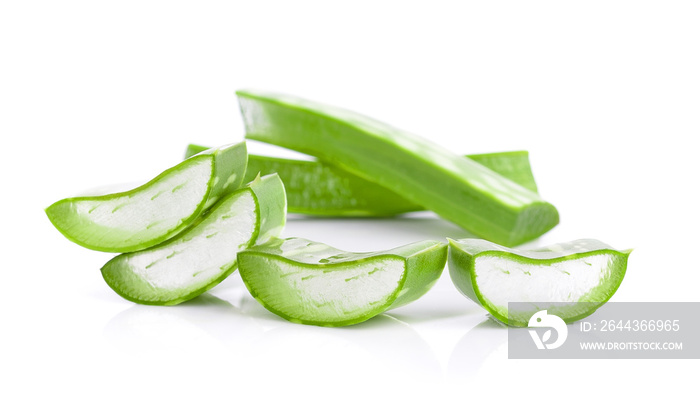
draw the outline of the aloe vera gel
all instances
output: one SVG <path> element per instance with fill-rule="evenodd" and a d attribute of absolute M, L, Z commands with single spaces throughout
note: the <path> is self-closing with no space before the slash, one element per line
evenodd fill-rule
<path fill-rule="evenodd" d="M 587 316 L 612 297 L 624 278 L 630 251 L 619 251 L 599 241 L 588 239 L 558 244 L 536 250 L 519 250 L 506 248 L 480 239 L 450 240 L 449 259 L 449 270 L 454 283 L 461 293 L 483 307 L 499 320 L 514 326 L 526 326 L 530 316 L 540 310 L 549 309 L 566 321 L 571 322 Z M 529 307 L 517 312 L 509 312 L 508 304 L 512 302 L 529 303 Z"/>
<path fill-rule="evenodd" d="M 69 198 L 58 201 L 47 208 L 46 212 L 53 225 L 68 239 L 86 248 L 108 252 L 130 252 L 146 248 L 160 243 L 182 231 L 193 223 L 203 211 L 210 207 L 223 196 L 238 188 L 243 180 L 247 162 L 246 143 L 240 143 L 213 148 L 194 156 L 163 172 L 148 183 L 129 191 L 107 195 Z"/>
<path fill-rule="evenodd" d="M 244 282 L 253 297 L 270 311 L 292 322 L 325 326 L 341 326 L 359 323 L 390 309 L 407 304 L 419 298 L 428 291 L 442 273 L 447 258 L 447 245 L 436 241 L 424 241 L 381 252 L 359 253 L 345 252 L 320 243 L 298 238 L 279 239 L 238 253 L 239 269 Z"/>
<path fill-rule="evenodd" d="M 286 212 L 283 186 L 278 176 L 273 174 L 256 180 L 251 184 L 228 195 L 216 205 L 194 226 L 175 238 L 160 245 L 141 251 L 119 255 L 107 263 L 102 269 L 102 274 L 108 285 L 124 298 L 142 304 L 171 305 L 186 301 L 212 288 L 233 272 L 237 267 L 236 256 L 237 252 L 257 243 L 262 243 L 280 233 L 285 223 Z"/>

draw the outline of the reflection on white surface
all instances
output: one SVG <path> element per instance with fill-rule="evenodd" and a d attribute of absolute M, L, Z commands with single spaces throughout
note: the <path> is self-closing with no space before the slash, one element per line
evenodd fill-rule
<path fill-rule="evenodd" d="M 203 295 L 174 307 L 150 306 L 136 304 L 112 318 L 105 326 L 104 333 L 108 340 L 120 348 L 127 350 L 138 350 L 142 349 L 155 351 L 195 349 L 212 343 L 230 347 L 239 346 L 263 333 L 263 328 L 255 322 L 253 317 L 241 313 L 239 309 L 228 302 L 209 294 Z"/>
<path fill-rule="evenodd" d="M 388 315 L 381 315 L 364 323 L 344 328 L 325 328 L 313 326 L 301 326 L 288 323 L 284 323 L 268 331 L 259 339 L 255 341 L 256 351 L 260 358 L 273 358 L 272 362 L 281 365 L 293 374 L 307 374 L 322 370 L 325 375 L 333 374 L 350 376 L 375 375 L 386 374 L 401 378 L 414 378 L 422 380 L 441 377 L 440 365 L 426 342 L 408 325 Z"/>
<path fill-rule="evenodd" d="M 381 315 L 361 324 L 343 328 L 328 328 L 290 323 L 268 312 L 248 295 L 237 289 L 225 291 L 231 303 L 208 293 L 180 305 L 171 307 L 135 305 L 113 317 L 104 328 L 105 337 L 120 351 L 131 354 L 182 353 L 212 351 L 212 345 L 223 348 L 230 353 L 229 358 L 248 358 L 259 361 L 262 373 L 267 369 L 284 369 L 290 374 L 333 373 L 348 375 L 367 373 L 368 368 L 378 375 L 383 373 L 424 380 L 428 378 L 439 379 L 442 375 L 440 364 L 429 346 L 411 326 L 389 315 Z"/>
<path fill-rule="evenodd" d="M 507 330 L 506 326 L 489 316 L 488 318 L 468 331 L 455 346 L 448 363 L 448 376 L 453 379 L 460 380 L 468 380 L 477 375 L 486 360 L 507 342 Z"/>

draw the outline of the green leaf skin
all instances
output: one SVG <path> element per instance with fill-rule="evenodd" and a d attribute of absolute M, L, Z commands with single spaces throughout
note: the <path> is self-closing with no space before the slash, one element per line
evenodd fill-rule
<path fill-rule="evenodd" d="M 211 149 L 192 157 L 165 171 L 147 183 L 129 191 L 98 196 L 74 197 L 61 200 L 48 207 L 46 213 L 53 224 L 66 238 L 89 249 L 107 252 L 129 252 L 141 250 L 158 244 L 174 236 L 192 224 L 202 212 L 213 205 L 223 196 L 239 188 L 243 180 L 247 162 L 246 146 L 244 142 Z"/>
<path fill-rule="evenodd" d="M 538 237 L 556 225 L 560 219 L 557 210 L 534 193 L 470 159 L 456 155 L 419 137 L 358 114 L 348 111 L 289 96 L 247 90 L 237 92 L 246 130 L 246 137 L 306 153 L 391 190 L 416 204 L 433 211 L 442 217 L 481 237 L 509 246 L 514 246 Z"/>
<path fill-rule="evenodd" d="M 483 307 L 497 319 L 509 325 L 526 328 L 529 319 L 535 312 L 546 309 L 569 323 L 588 316 L 610 299 L 623 280 L 631 250 L 618 251 L 599 241 L 590 239 L 580 240 L 559 244 L 536 250 L 519 250 L 511 249 L 480 239 L 449 240 L 449 270 L 453 282 L 460 292 Z M 508 312 L 508 302 L 528 303 L 524 311 Z"/>
<path fill-rule="evenodd" d="M 259 173 L 263 175 L 275 172 L 279 174 L 285 184 L 287 195 L 289 212 L 319 216 L 355 217 L 372 216 L 392 216 L 425 209 L 405 199 L 388 189 L 336 167 L 319 161 L 308 161 L 249 155 L 246 180 L 251 180 Z M 470 155 L 467 157 L 532 191 L 537 192 L 536 184 L 531 170 L 527 151 L 514 151 L 510 152 Z M 187 149 L 186 158 L 209 148 L 203 146 L 190 144 Z"/>
<path fill-rule="evenodd" d="M 141 304 L 158 305 L 174 305 L 193 298 L 214 287 L 232 273 L 237 267 L 236 252 L 256 244 L 261 244 L 281 233 L 286 220 L 286 201 L 283 183 L 275 173 L 255 180 L 246 186 L 224 197 L 198 220 L 196 225 L 170 240 L 143 251 L 118 255 L 101 268 L 103 277 L 109 286 L 125 299 Z"/>
<path fill-rule="evenodd" d="M 416 300 L 428 291 L 441 275 L 447 259 L 447 245 L 436 241 L 424 241 L 381 252 L 361 253 L 344 252 L 321 243 L 299 238 L 270 240 L 267 244 L 256 246 L 238 253 L 239 270 L 245 284 L 252 296 L 271 312 L 292 322 L 331 327 L 351 325 L 365 321 L 389 309 L 401 306 Z"/>

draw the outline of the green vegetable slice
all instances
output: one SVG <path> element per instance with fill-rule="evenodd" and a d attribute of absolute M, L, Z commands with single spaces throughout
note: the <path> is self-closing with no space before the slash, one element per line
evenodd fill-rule
<path fill-rule="evenodd" d="M 279 234 L 284 227 L 286 215 L 286 202 L 283 184 L 275 173 L 258 179 L 223 198 L 199 219 L 196 225 L 170 240 L 159 245 L 142 251 L 118 255 L 102 267 L 102 275 L 109 286 L 124 298 L 137 303 L 156 305 L 174 305 L 190 299 L 212 288 L 232 273 L 237 267 L 236 256 L 237 252 L 254 244 L 263 243 Z"/>
<path fill-rule="evenodd" d="M 238 188 L 243 180 L 247 162 L 246 143 L 241 142 L 208 150 L 184 161 L 162 173 L 147 183 L 129 191 L 98 196 L 76 197 L 60 200 L 47 208 L 46 212 L 53 225 L 68 239 L 86 248 L 107 252 L 130 252 L 150 247 L 162 242 L 185 229 L 206 209 L 211 206 L 221 197 Z"/>
<path fill-rule="evenodd" d="M 447 257 L 447 245 L 436 241 L 424 241 L 381 252 L 361 253 L 344 252 L 321 243 L 299 238 L 275 239 L 265 244 L 238 253 L 239 270 L 244 282 L 251 294 L 268 310 L 292 322 L 323 326 L 342 326 L 360 323 L 389 309 L 407 304 L 419 298 L 428 291 L 442 273 Z"/>
<path fill-rule="evenodd" d="M 277 158 L 249 154 L 246 180 L 251 180 L 259 173 L 263 175 L 275 172 L 279 174 L 285 184 L 289 212 L 321 216 L 391 216 L 409 212 L 424 210 L 424 208 L 409 201 L 388 189 L 336 167 L 319 161 L 311 161 Z M 467 157 L 532 191 L 537 192 L 536 184 L 531 170 L 527 150 L 497 153 L 469 155 Z M 191 144 L 187 148 L 186 157 L 192 156 L 209 148 Z"/>
<path fill-rule="evenodd" d="M 248 138 L 282 146 L 315 156 L 329 163 L 389 189 L 411 201 L 430 210 L 479 236 L 510 246 L 536 238 L 556 225 L 559 219 L 556 209 L 536 194 L 467 158 L 456 155 L 419 137 L 399 130 L 364 116 L 348 111 L 289 96 L 253 91 L 237 91 Z"/>
<path fill-rule="evenodd" d="M 511 249 L 480 239 L 450 240 L 448 265 L 452 280 L 460 292 L 483 307 L 499 320 L 510 325 L 523 327 L 528 325 L 528 320 L 535 312 L 546 309 L 567 322 L 573 322 L 589 315 L 611 298 L 623 280 L 631 250 L 618 251 L 597 240 L 587 239 L 558 244 L 536 250 L 519 250 Z M 508 311 L 509 302 L 523 303 L 517 311 Z"/>

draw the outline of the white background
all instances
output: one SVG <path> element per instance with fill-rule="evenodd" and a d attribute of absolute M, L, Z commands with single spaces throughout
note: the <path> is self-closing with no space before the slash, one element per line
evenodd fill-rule
<path fill-rule="evenodd" d="M 699 301 L 700 277 L 697 270 L 698 194 L 697 142 L 700 134 L 700 9 L 697 2 L 649 1 L 316 2 L 3 1 L 0 5 L 0 118 L 3 243 L 0 313 L 0 415 L 152 415 L 205 413 L 311 415 L 380 414 L 538 415 L 620 411 L 645 415 L 667 413 L 696 403 L 699 361 L 508 361 L 505 330 L 486 322 L 485 312 L 455 291 L 446 271 L 434 290 L 417 302 L 355 327 L 330 329 L 290 324 L 272 315 L 250 298 L 236 273 L 208 295 L 178 307 L 139 307 L 116 296 L 104 283 L 98 270 L 111 255 L 88 251 L 67 241 L 50 224 L 42 209 L 58 199 L 97 185 L 145 180 L 179 161 L 188 142 L 216 145 L 239 140 L 244 134 L 233 91 L 240 88 L 259 88 L 290 93 L 356 110 L 423 136 L 460 153 L 528 149 L 541 194 L 560 209 L 561 224 L 529 247 L 590 236 L 621 248 L 634 248 L 626 278 L 613 301 Z M 435 217 L 388 220 L 290 220 L 284 236 L 303 236 L 349 250 L 380 250 L 424 238 L 460 237 L 461 230 Z"/>

